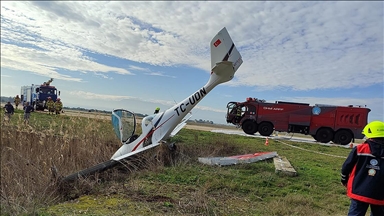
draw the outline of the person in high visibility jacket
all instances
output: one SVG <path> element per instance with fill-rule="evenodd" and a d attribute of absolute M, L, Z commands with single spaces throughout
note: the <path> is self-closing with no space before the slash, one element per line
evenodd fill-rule
<path fill-rule="evenodd" d="M 52 97 L 48 97 L 48 99 L 46 103 L 46 104 L 49 114 L 52 114 L 50 113 L 54 114 L 55 110 L 55 102 L 50 98 Z"/>
<path fill-rule="evenodd" d="M 368 138 L 365 142 L 353 148 L 349 155 L 342 166 L 341 175 L 341 182 L 347 189 L 347 194 L 351 199 L 351 203 L 348 215 L 351 216 L 365 216 L 368 207 L 370 206 L 371 210 L 371 216 L 384 216 L 384 122 L 380 121 L 373 121 L 365 126 L 362 133 Z"/>
<path fill-rule="evenodd" d="M 242 117 L 242 108 L 241 107 L 237 107 L 236 114 L 236 120 L 235 118 L 236 122 L 240 122 L 240 121 Z"/>
<path fill-rule="evenodd" d="M 154 112 L 154 114 L 155 114 L 159 113 L 160 109 L 161 108 L 157 107 L 156 108 Z"/>
<path fill-rule="evenodd" d="M 57 99 L 54 106 L 55 106 L 56 116 L 58 113 L 59 115 L 62 110 L 63 105 L 60 98 L 57 98 Z"/>
<path fill-rule="evenodd" d="M 14 97 L 14 101 L 16 108 L 17 109 L 18 109 L 18 105 L 19 105 L 21 100 L 19 96 L 20 95 L 16 95 L 15 99 Z"/>

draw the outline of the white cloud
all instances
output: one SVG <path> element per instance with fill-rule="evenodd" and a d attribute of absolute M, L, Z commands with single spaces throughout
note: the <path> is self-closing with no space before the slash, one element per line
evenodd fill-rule
<path fill-rule="evenodd" d="M 145 73 L 145 74 L 153 76 L 160 76 L 164 77 L 177 78 L 174 76 L 167 75 L 161 72 L 151 72 L 149 73 Z"/>
<path fill-rule="evenodd" d="M 129 69 L 132 70 L 147 72 L 143 74 L 154 76 L 160 76 L 165 77 L 176 78 L 175 76 L 171 76 L 166 74 L 162 72 L 152 72 L 149 68 L 145 68 L 131 65 L 130 64 Z"/>
<path fill-rule="evenodd" d="M 2 22 L 1 29 L 2 67 L 14 69 L 22 69 L 60 79 L 80 81 L 75 74 L 71 76 L 61 74 L 57 69 L 60 68 L 72 71 L 106 72 L 114 72 L 122 74 L 131 74 L 128 70 L 96 63 L 94 59 L 87 57 L 87 51 L 154 65 L 170 66 L 187 65 L 209 71 L 210 64 L 209 51 L 209 41 L 217 31 L 226 26 L 244 58 L 244 63 L 233 80 L 229 85 L 243 85 L 266 89 L 279 88 L 289 88 L 300 90 L 339 88 L 348 88 L 360 85 L 363 77 L 365 86 L 383 82 L 383 18 L 382 2 L 188 2 L 107 2 L 2 2 L 1 11 Z M 130 66 L 130 70 L 147 70 L 144 68 Z M 19 43 L 26 44 L 23 49 Z"/>
<path fill-rule="evenodd" d="M 12 76 L 6 75 L 1 74 L 1 77 L 8 78 Z"/>
<path fill-rule="evenodd" d="M 203 106 L 198 106 L 197 104 L 196 109 L 198 109 L 207 111 L 211 111 L 219 113 L 226 113 L 226 110 L 222 109 L 216 109 L 211 107 Z"/>
<path fill-rule="evenodd" d="M 129 68 L 131 70 L 143 71 L 147 71 L 147 72 L 151 70 L 147 68 L 137 67 L 139 66 L 130 65 Z"/>
<path fill-rule="evenodd" d="M 100 73 L 94 73 L 95 75 L 101 77 L 105 79 L 114 79 L 112 77 L 108 77 L 107 75 Z"/>
<path fill-rule="evenodd" d="M 126 96 L 111 95 L 92 93 L 93 92 L 77 91 L 70 91 L 69 94 L 75 97 L 91 100 L 97 100 L 116 101 L 120 101 L 126 99 L 136 99 L 136 97 Z"/>
<path fill-rule="evenodd" d="M 1 96 L 12 96 L 19 93 L 20 91 L 20 86 L 5 84 L 4 83 L 2 79 L 1 83 L 1 87 L 0 92 L 1 92 Z"/>

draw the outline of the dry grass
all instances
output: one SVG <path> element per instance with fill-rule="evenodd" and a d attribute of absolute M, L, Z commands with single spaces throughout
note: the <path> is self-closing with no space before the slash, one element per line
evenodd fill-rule
<path fill-rule="evenodd" d="M 16 113 L 12 118 L 12 122 L 8 124 L 3 124 L 1 128 L 1 212 L 5 215 L 11 215 L 30 214 L 36 212 L 39 208 L 51 205 L 61 201 L 77 198 L 82 195 L 91 193 L 96 191 L 102 180 L 114 179 L 118 181 L 126 177 L 123 173 L 130 173 L 142 169 L 157 170 L 164 166 L 188 163 L 188 158 L 176 159 L 175 152 L 171 153 L 165 145 L 132 158 L 121 164 L 119 168 L 102 174 L 97 174 L 86 179 L 82 179 L 70 185 L 62 185 L 58 188 L 59 178 L 108 160 L 119 147 L 119 143 L 113 132 L 112 126 L 106 129 L 104 125 L 110 125 L 109 121 L 91 115 L 86 118 L 75 116 L 49 116 L 45 113 L 33 113 L 31 119 L 31 125 L 22 124 L 22 113 Z M 177 151 L 178 156 L 188 153 L 196 156 L 201 154 L 202 149 L 192 149 Z"/>
<path fill-rule="evenodd" d="M 265 146 L 262 139 L 254 139 L 247 137 L 226 135 L 194 130 L 183 130 L 171 140 L 178 143 L 176 151 L 169 151 L 167 144 L 147 151 L 128 159 L 114 169 L 79 180 L 73 184 L 57 187 L 59 178 L 109 160 L 111 155 L 120 147 L 109 120 L 98 119 L 94 116 L 85 117 L 69 116 L 49 116 L 44 113 L 33 113 L 30 127 L 20 124 L 21 118 L 15 114 L 10 125 L 1 125 L 1 215 L 75 215 L 79 214 L 92 215 L 125 215 L 129 214 L 142 215 L 336 215 L 346 210 L 349 199 L 343 194 L 344 190 L 338 181 L 339 167 L 342 162 L 341 158 L 331 158 L 307 152 L 299 152 L 272 140 L 269 146 Z M 197 162 L 197 157 L 224 156 L 261 151 L 276 151 L 288 157 L 299 173 L 297 178 L 286 177 L 275 174 L 273 164 L 267 162 L 218 168 L 203 165 Z M 340 155 L 348 155 L 348 149 L 336 148 L 307 144 L 304 148 Z M 57 175 L 50 170 L 57 169 Z"/>
<path fill-rule="evenodd" d="M 55 182 L 60 175 L 68 175 L 75 171 L 80 170 L 98 163 L 108 160 L 113 153 L 119 146 L 111 127 L 109 131 L 99 133 L 97 128 L 104 127 L 105 121 L 98 121 L 76 117 L 66 118 L 62 116 L 48 116 L 44 114 L 34 113 L 31 121 L 45 123 L 45 128 L 43 129 L 29 125 L 22 125 L 21 115 L 14 114 L 11 124 L 2 125 L 1 130 L 1 210 L 2 214 L 16 215 L 34 212 L 40 207 L 52 204 L 62 198 L 57 193 Z M 57 175 L 51 170 L 58 170 Z"/>

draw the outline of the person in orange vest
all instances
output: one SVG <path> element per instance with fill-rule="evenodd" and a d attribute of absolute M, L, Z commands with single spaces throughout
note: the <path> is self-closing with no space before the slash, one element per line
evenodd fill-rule
<path fill-rule="evenodd" d="M 351 199 L 351 203 L 348 216 L 365 216 L 368 207 L 370 206 L 371 210 L 371 216 L 384 216 L 384 122 L 380 121 L 373 121 L 365 126 L 362 133 L 368 138 L 365 142 L 353 148 L 342 166 L 341 175 L 341 182 L 347 189 L 347 194 Z"/>

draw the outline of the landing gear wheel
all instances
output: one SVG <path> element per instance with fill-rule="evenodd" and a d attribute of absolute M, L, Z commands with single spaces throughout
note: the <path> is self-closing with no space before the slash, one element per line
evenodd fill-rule
<path fill-rule="evenodd" d="M 316 134 L 316 140 L 322 143 L 326 143 L 330 142 L 333 138 L 333 131 L 330 129 L 326 128 L 322 128 L 318 130 Z"/>
<path fill-rule="evenodd" d="M 353 139 L 352 135 L 349 131 L 345 130 L 341 130 L 337 132 L 336 132 L 333 142 L 337 144 L 346 145 L 350 143 L 351 143 L 352 139 Z"/>
<path fill-rule="evenodd" d="M 260 123 L 260 124 L 258 128 L 258 132 L 259 130 L 260 135 L 265 136 L 270 136 L 273 132 L 273 125 L 269 122 L 264 122 Z"/>
<path fill-rule="evenodd" d="M 257 132 L 257 123 L 253 121 L 247 120 L 249 121 L 245 121 L 242 126 L 243 131 L 247 134 L 253 135 L 253 134 Z"/>

